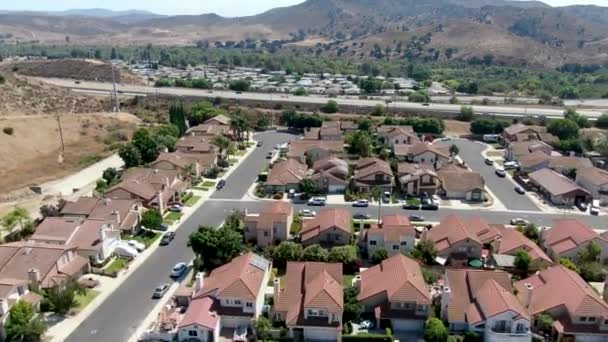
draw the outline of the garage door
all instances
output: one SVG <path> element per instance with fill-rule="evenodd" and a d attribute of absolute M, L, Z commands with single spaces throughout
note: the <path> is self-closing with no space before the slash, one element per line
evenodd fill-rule
<path fill-rule="evenodd" d="M 336 194 L 343 193 L 345 188 L 344 186 L 338 185 L 329 185 L 328 190 L 329 193 Z"/>
<path fill-rule="evenodd" d="M 579 335 L 575 337 L 576 342 L 582 341 L 580 342 L 604 342 L 608 341 L 608 337 L 604 336 L 596 335 Z"/>
<path fill-rule="evenodd" d="M 396 319 L 392 319 L 391 321 L 393 328 L 394 331 L 422 331 L 424 326 L 424 321 L 422 320 L 414 320 Z"/>
<path fill-rule="evenodd" d="M 236 328 L 240 326 L 249 326 L 251 322 L 251 320 L 246 317 L 223 316 L 222 316 L 221 319 L 221 327 L 224 328 Z"/>
<path fill-rule="evenodd" d="M 308 328 L 304 328 L 304 337 L 305 341 L 337 341 L 337 329 L 322 329 Z"/>

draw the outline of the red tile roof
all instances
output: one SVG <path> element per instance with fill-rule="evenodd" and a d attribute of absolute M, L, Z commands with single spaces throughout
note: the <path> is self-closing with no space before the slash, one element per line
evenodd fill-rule
<path fill-rule="evenodd" d="M 278 186 L 282 186 L 290 184 L 296 184 L 305 178 L 307 171 L 306 165 L 302 164 L 294 159 L 289 159 L 276 163 L 271 169 L 266 183 L 269 185 Z"/>
<path fill-rule="evenodd" d="M 329 229 L 335 228 L 343 231 L 351 235 L 351 214 L 349 210 L 336 208 L 337 209 L 327 209 L 321 210 L 315 218 L 308 220 L 304 220 L 302 223 L 302 232 L 301 230 L 302 241 L 305 241 L 317 236 Z"/>
<path fill-rule="evenodd" d="M 216 312 L 212 311 L 212 307 L 214 303 L 213 299 L 207 297 L 203 297 L 191 301 L 184 316 L 176 328 L 180 329 L 192 325 L 196 325 L 201 326 L 209 330 L 214 331 L 220 318 Z"/>
<path fill-rule="evenodd" d="M 575 219 L 560 219 L 554 221 L 554 225 L 551 229 L 547 229 L 543 231 L 541 240 L 544 247 L 552 250 L 558 255 L 575 248 L 591 240 L 598 239 L 604 240 L 604 238 L 583 222 Z"/>
<path fill-rule="evenodd" d="M 558 196 L 566 194 L 577 191 L 588 193 L 587 191 L 581 188 L 577 185 L 571 180 L 565 176 L 550 169 L 545 168 L 529 174 L 529 178 L 534 182 L 554 196 Z"/>
<path fill-rule="evenodd" d="M 431 229 L 425 232 L 424 237 L 434 242 L 436 246 L 438 253 L 440 253 L 448 249 L 453 245 L 461 241 L 468 239 L 481 245 L 483 243 L 477 233 L 492 234 L 485 231 L 486 227 L 482 225 L 483 219 L 478 219 L 469 221 L 474 224 L 470 224 L 461 217 L 456 215 L 449 215 L 441 220 L 439 224 L 435 226 Z M 488 231 L 492 231 L 492 227 L 488 226 Z M 475 227 L 475 229 L 470 228 Z"/>
<path fill-rule="evenodd" d="M 384 241 L 398 243 L 401 241 L 401 236 L 416 236 L 416 231 L 414 227 L 411 223 L 408 217 L 402 214 L 395 214 L 393 215 L 384 215 L 382 218 L 380 227 L 376 224 L 372 225 L 373 226 L 365 231 L 367 236 L 379 234 L 384 236 Z"/>
<path fill-rule="evenodd" d="M 431 303 L 431 298 L 429 290 L 426 286 L 424 280 L 419 264 L 415 261 L 401 254 L 398 254 L 381 262 L 380 264 L 366 270 L 361 273 L 361 283 L 360 292 L 357 298 L 361 301 L 383 293 L 388 301 L 405 302 L 413 302 L 427 305 Z"/>
<path fill-rule="evenodd" d="M 501 238 L 499 245 L 494 251 L 494 253 L 499 254 L 515 255 L 519 249 L 526 250 L 532 259 L 532 261 L 545 261 L 552 264 L 551 258 L 535 243 L 518 231 L 514 229 L 506 228 L 505 226 L 498 228 Z"/>

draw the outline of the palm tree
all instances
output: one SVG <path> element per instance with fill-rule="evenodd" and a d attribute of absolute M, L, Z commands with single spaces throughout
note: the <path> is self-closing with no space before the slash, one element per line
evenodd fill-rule
<path fill-rule="evenodd" d="M 30 216 L 26 209 L 19 207 L 15 207 L 12 211 L 7 214 L 0 220 L 2 225 L 11 233 L 12 233 L 14 229 L 18 224 L 20 229 L 23 229 L 25 223 L 30 222 Z"/>
<path fill-rule="evenodd" d="M 223 156 L 223 152 L 227 150 L 230 146 L 232 143 L 229 139 L 224 136 L 220 135 L 218 135 L 213 138 L 212 143 L 214 145 L 218 147 L 219 151 L 220 158 L 224 157 Z"/>

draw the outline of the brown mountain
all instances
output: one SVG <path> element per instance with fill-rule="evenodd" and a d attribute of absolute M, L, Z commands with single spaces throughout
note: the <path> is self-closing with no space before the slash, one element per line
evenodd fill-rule
<path fill-rule="evenodd" d="M 232 41 L 283 40 L 282 48 L 312 55 L 339 56 L 351 58 L 416 58 L 441 61 L 452 60 L 490 60 L 501 63 L 553 67 L 568 63 L 606 63 L 608 59 L 608 8 L 595 6 L 551 7 L 539 1 L 479 0 L 309 0 L 298 5 L 274 9 L 258 15 L 238 18 L 224 18 L 214 14 L 160 17 L 132 22 L 122 16 L 120 22 L 112 17 L 50 16 L 19 14 L 0 15 L 0 34 L 10 41 L 38 41 L 48 43 L 63 43 L 69 35 L 71 43 L 96 43 L 117 45 L 138 44 L 184 45 L 202 41 L 210 43 Z"/>

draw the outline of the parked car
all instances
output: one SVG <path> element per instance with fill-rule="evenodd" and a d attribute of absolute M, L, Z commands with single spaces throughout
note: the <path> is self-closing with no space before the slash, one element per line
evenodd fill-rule
<path fill-rule="evenodd" d="M 248 331 L 247 326 L 239 326 L 234 330 L 233 337 L 233 341 L 240 342 L 245 342 L 249 341 L 247 339 Z"/>
<path fill-rule="evenodd" d="M 145 250 L 146 248 L 145 244 L 135 240 L 122 240 L 124 241 L 131 247 L 135 248 L 138 252 L 141 252 Z"/>
<path fill-rule="evenodd" d="M 503 166 L 505 170 L 511 170 L 519 168 L 519 164 L 517 162 L 513 161 L 508 161 L 504 163 Z"/>
<path fill-rule="evenodd" d="M 276 152 L 272 151 L 269 151 L 266 157 L 266 159 L 272 159 L 274 157 L 274 153 Z"/>
<path fill-rule="evenodd" d="M 169 227 L 168 224 L 164 223 L 161 223 L 157 229 L 157 230 L 164 231 L 168 230 Z"/>
<path fill-rule="evenodd" d="M 410 221 L 413 222 L 424 222 L 425 220 L 423 216 L 419 215 L 410 215 L 409 218 Z"/>
<path fill-rule="evenodd" d="M 488 158 L 485 158 L 485 164 L 490 166 L 494 165 L 494 161 Z"/>
<path fill-rule="evenodd" d="M 590 210 L 590 214 L 593 215 L 599 215 L 600 211 L 600 201 L 598 200 L 593 200 L 591 204 Z"/>
<path fill-rule="evenodd" d="M 418 204 L 407 204 L 407 203 L 403 205 L 402 208 L 406 210 L 418 210 L 420 209 L 420 205 Z"/>
<path fill-rule="evenodd" d="M 521 187 L 520 186 L 517 186 L 513 189 L 519 194 L 523 194 L 521 195 L 525 194 L 525 190 Z"/>
<path fill-rule="evenodd" d="M 256 145 L 258 146 L 256 147 L 260 147 L 263 146 L 263 142 L 262 141 L 258 141 Z"/>
<path fill-rule="evenodd" d="M 316 212 L 309 209 L 303 209 L 298 213 L 303 217 L 314 217 L 316 216 Z"/>
<path fill-rule="evenodd" d="M 183 207 L 180 205 L 175 204 L 168 207 L 168 210 L 172 212 L 176 212 L 181 213 L 183 211 Z"/>
<path fill-rule="evenodd" d="M 519 225 L 524 226 L 529 224 L 529 221 L 521 218 L 513 218 L 515 219 L 511 219 L 510 223 L 512 224 L 510 225 Z"/>
<path fill-rule="evenodd" d="M 433 203 L 429 203 L 421 205 L 421 209 L 424 210 L 438 210 L 439 208 L 439 206 L 437 204 Z"/>
<path fill-rule="evenodd" d="M 374 327 L 374 323 L 372 321 L 368 320 L 363 320 L 362 322 L 361 320 L 360 327 L 362 329 L 367 329 L 365 330 L 372 329 Z"/>
<path fill-rule="evenodd" d="M 170 275 L 173 278 L 178 278 L 182 276 L 187 269 L 187 264 L 183 262 L 179 262 L 181 263 L 176 264 L 173 268 Z"/>
<path fill-rule="evenodd" d="M 498 168 L 495 170 L 495 174 L 499 177 L 504 178 L 502 177 L 506 177 L 506 172 L 505 170 L 501 168 Z"/>
<path fill-rule="evenodd" d="M 355 219 L 370 219 L 371 217 L 371 215 L 367 213 L 357 213 L 352 217 Z"/>
<path fill-rule="evenodd" d="M 175 237 L 175 232 L 166 232 L 162 237 L 160 243 L 160 245 L 168 245 Z"/>
<path fill-rule="evenodd" d="M 226 181 L 222 179 L 223 180 L 220 180 L 216 186 L 216 190 L 221 190 L 224 186 L 225 188 L 226 182 Z"/>
<path fill-rule="evenodd" d="M 588 206 L 586 202 L 580 201 L 576 203 L 576 205 L 579 209 L 581 211 L 586 212 L 588 208 Z"/>
<path fill-rule="evenodd" d="M 153 298 L 158 299 L 163 297 L 169 289 L 169 284 L 165 283 L 156 287 L 153 294 Z"/>
<path fill-rule="evenodd" d="M 311 206 L 324 206 L 326 205 L 326 201 L 324 198 L 316 197 L 310 199 L 307 204 Z"/>
<path fill-rule="evenodd" d="M 368 207 L 369 205 L 369 201 L 364 199 L 360 200 L 358 200 L 353 203 L 352 206 L 355 207 Z"/>

